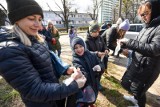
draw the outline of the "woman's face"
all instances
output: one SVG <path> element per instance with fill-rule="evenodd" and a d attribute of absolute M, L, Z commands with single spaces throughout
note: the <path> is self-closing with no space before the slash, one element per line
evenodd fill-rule
<path fill-rule="evenodd" d="M 32 16 L 28 16 L 16 22 L 16 24 L 20 27 L 22 31 L 28 35 L 32 35 L 33 36 L 37 35 L 38 31 L 41 27 L 41 23 L 42 19 L 41 15 L 30 15 Z"/>
<path fill-rule="evenodd" d="M 48 26 L 50 28 L 54 27 L 53 26 L 53 24 L 49 23 Z"/>
<path fill-rule="evenodd" d="M 84 53 L 84 47 L 82 45 L 78 44 L 76 44 L 74 48 L 75 52 L 77 55 L 82 56 Z"/>
<path fill-rule="evenodd" d="M 141 11 L 140 9 L 139 14 L 141 18 L 146 24 L 150 23 L 151 19 L 151 8 L 150 10 L 147 6 L 143 5 L 142 4 Z"/>

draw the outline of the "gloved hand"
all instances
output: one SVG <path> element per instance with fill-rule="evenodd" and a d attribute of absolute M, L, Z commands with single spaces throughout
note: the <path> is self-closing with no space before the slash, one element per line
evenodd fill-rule
<path fill-rule="evenodd" d="M 56 39 L 54 38 L 52 38 L 52 44 L 55 45 L 56 43 Z"/>
<path fill-rule="evenodd" d="M 78 86 L 78 88 L 82 88 L 85 84 L 87 79 L 86 79 L 84 75 L 82 77 L 75 80 L 77 82 Z"/>
<path fill-rule="evenodd" d="M 94 71 L 100 72 L 101 70 L 101 69 L 100 65 L 96 65 L 92 68 L 93 70 Z"/>
<path fill-rule="evenodd" d="M 120 43 L 126 43 L 130 40 L 126 38 L 123 38 L 118 40 Z"/>

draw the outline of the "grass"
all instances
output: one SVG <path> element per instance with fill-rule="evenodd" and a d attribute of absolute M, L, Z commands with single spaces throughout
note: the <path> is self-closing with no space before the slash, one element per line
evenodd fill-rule
<path fill-rule="evenodd" d="M 20 101 L 21 101 L 19 93 L 16 91 L 10 86 L 6 83 L 4 79 L 0 79 L 0 104 L 1 106 L 0 107 L 18 107 L 15 105 L 17 105 L 20 104 L 16 102 L 18 101 L 19 102 Z M 18 104 L 15 104 L 15 101 L 16 103 Z"/>
<path fill-rule="evenodd" d="M 102 86 L 104 87 L 102 91 L 99 92 L 105 97 L 103 98 L 107 99 L 103 101 L 101 99 L 97 99 L 96 103 L 97 107 L 127 107 L 129 105 L 133 105 L 130 102 L 126 101 L 123 99 L 123 94 L 125 94 L 123 93 L 128 94 L 121 86 L 120 81 L 113 76 L 112 75 L 113 75 L 116 73 L 117 68 L 113 63 L 109 62 L 108 67 L 109 74 L 108 75 L 108 73 L 103 74 L 101 81 Z M 110 74 L 113 74 L 111 75 Z"/>

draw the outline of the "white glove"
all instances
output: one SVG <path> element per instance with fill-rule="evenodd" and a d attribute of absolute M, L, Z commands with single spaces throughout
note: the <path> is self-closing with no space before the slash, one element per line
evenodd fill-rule
<path fill-rule="evenodd" d="M 77 82 L 78 86 L 78 88 L 82 88 L 85 84 L 87 79 L 86 79 L 84 75 L 82 77 L 75 80 Z"/>
<path fill-rule="evenodd" d="M 101 70 L 101 69 L 100 65 L 96 65 L 92 68 L 93 70 L 94 71 L 100 72 Z"/>
<path fill-rule="evenodd" d="M 117 45 L 115 49 L 114 55 L 117 56 L 119 51 L 120 51 L 121 47 L 120 42 L 121 41 L 117 40 Z"/>
<path fill-rule="evenodd" d="M 118 40 L 121 44 L 122 41 L 122 43 L 126 43 L 130 40 L 126 38 L 123 38 Z"/>

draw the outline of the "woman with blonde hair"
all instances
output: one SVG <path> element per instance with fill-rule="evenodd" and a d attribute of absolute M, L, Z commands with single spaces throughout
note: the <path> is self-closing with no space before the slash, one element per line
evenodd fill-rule
<path fill-rule="evenodd" d="M 61 45 L 59 40 L 60 36 L 58 29 L 55 27 L 51 21 L 49 21 L 48 24 L 47 29 L 51 34 L 52 38 L 53 36 L 52 43 L 52 51 L 56 52 L 57 49 L 58 55 L 60 58 L 61 50 Z M 55 40 L 54 41 L 54 39 L 55 39 Z"/>
<path fill-rule="evenodd" d="M 63 84 L 65 83 L 60 84 L 55 74 L 55 67 L 52 65 L 50 57 L 49 50 L 45 47 L 45 43 L 43 39 L 38 35 L 38 31 L 41 26 L 41 22 L 43 18 L 43 13 L 41 8 L 38 3 L 33 0 L 7 0 L 8 10 L 8 17 L 10 21 L 13 25 L 13 30 L 11 33 L 5 34 L 2 39 L 0 36 L 0 74 L 7 82 L 10 85 L 19 92 L 22 99 L 26 107 L 62 107 L 63 103 L 61 100 L 79 91 L 80 88 L 84 86 L 86 80 L 84 76 L 80 72 L 80 70 L 69 68 L 66 70 L 66 74 L 72 74 L 70 78 L 73 81 L 69 84 Z"/>

